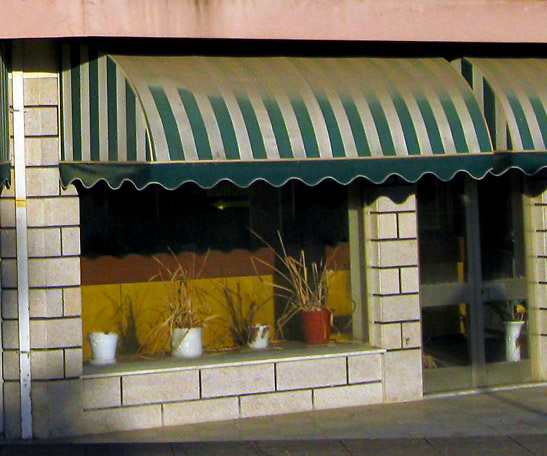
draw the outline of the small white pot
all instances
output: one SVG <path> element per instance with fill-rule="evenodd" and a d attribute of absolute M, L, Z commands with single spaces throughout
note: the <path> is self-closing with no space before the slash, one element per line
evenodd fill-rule
<path fill-rule="evenodd" d="M 171 345 L 172 351 L 172 355 L 178 358 L 196 358 L 202 355 L 203 351 L 202 344 L 202 327 L 196 328 L 174 328 L 172 335 L 172 341 Z"/>
<path fill-rule="evenodd" d="M 116 362 L 116 353 L 118 338 L 118 334 L 109 332 L 110 333 L 98 332 L 93 332 L 88 334 L 92 352 L 92 358 L 89 363 L 96 365 L 108 365 Z"/>
<path fill-rule="evenodd" d="M 513 362 L 521 360 L 521 352 L 520 345 L 518 341 L 523 327 L 526 321 L 504 321 L 505 331 L 505 340 L 506 356 L 506 360 Z"/>
<path fill-rule="evenodd" d="M 248 347 L 252 349 L 264 349 L 268 347 L 270 334 L 270 325 L 264 324 L 253 325 L 250 329 L 250 333 L 249 338 Z"/>

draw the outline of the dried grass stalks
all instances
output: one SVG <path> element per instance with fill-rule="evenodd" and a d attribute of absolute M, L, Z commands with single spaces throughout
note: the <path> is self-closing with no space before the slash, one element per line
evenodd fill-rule
<path fill-rule="evenodd" d="M 298 257 L 290 256 L 287 251 L 280 233 L 278 231 L 278 236 L 281 248 L 281 254 L 255 232 L 252 233 L 263 242 L 274 254 L 281 264 L 281 269 L 257 257 L 253 257 L 253 265 L 257 271 L 255 261 L 269 268 L 272 272 L 280 277 L 285 284 L 274 283 L 270 284 L 277 290 L 279 296 L 287 300 L 287 304 L 284 311 L 277 322 L 279 332 L 281 332 L 284 325 L 301 311 L 313 311 L 327 308 L 327 298 L 333 269 L 328 267 L 332 262 L 333 255 L 325 261 L 308 263 L 304 250 L 300 250 Z"/>
<path fill-rule="evenodd" d="M 210 307 L 203 298 L 204 294 L 195 281 L 200 278 L 207 260 L 208 253 L 198 270 L 194 256 L 191 270 L 184 268 L 174 253 L 170 250 L 175 266 L 170 266 L 156 257 L 152 257 L 160 265 L 160 271 L 149 280 L 159 280 L 165 284 L 167 297 L 163 301 L 163 307 L 155 323 L 151 329 L 141 352 L 155 353 L 158 348 L 165 345 L 165 339 L 170 338 L 174 328 L 194 328 L 203 326 L 216 316 L 211 315 Z"/>
<path fill-rule="evenodd" d="M 256 296 L 250 293 L 243 293 L 238 282 L 235 290 L 231 289 L 225 281 L 222 285 L 222 292 L 224 297 L 224 301 L 220 303 L 227 312 L 229 320 L 228 325 L 231 335 L 235 342 L 240 345 L 245 345 L 250 342 L 252 335 L 252 327 L 258 323 L 257 316 L 260 311 L 273 297 L 271 296 L 261 300 Z"/>
<path fill-rule="evenodd" d="M 142 296 L 137 296 L 135 300 L 129 295 L 121 294 L 120 299 L 116 299 L 105 293 L 106 298 L 110 301 L 114 310 L 114 318 L 117 324 L 117 332 L 119 335 L 119 353 L 122 355 L 134 355 L 138 353 L 140 345 L 137 330 L 137 323 L 144 313 L 142 309 Z"/>

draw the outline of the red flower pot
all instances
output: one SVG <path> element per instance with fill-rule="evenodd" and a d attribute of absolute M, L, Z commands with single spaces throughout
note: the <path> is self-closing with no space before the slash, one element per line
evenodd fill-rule
<path fill-rule="evenodd" d="M 320 309 L 322 310 L 304 311 L 300 311 L 301 329 L 306 343 L 310 345 L 319 345 L 328 343 L 331 332 L 332 314 L 330 310 L 326 309 Z"/>

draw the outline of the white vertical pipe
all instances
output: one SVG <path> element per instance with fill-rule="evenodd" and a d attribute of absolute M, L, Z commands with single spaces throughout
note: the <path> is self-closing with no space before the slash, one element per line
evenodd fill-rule
<path fill-rule="evenodd" d="M 13 66 L 14 70 L 12 74 L 13 100 L 14 161 L 16 218 L 17 283 L 18 299 L 20 371 L 21 403 L 21 423 L 22 439 L 32 439 L 31 371 L 30 358 L 30 327 L 29 304 L 28 258 L 27 237 L 27 215 L 25 150 L 24 90 L 22 64 L 22 46 L 17 42 L 13 47 Z"/>
<path fill-rule="evenodd" d="M 4 418 L 5 414 L 4 399 L 4 379 L 1 375 L 0 382 L 0 432 L 5 433 L 5 422 Z M 4 372 L 3 365 L 3 346 L 1 342 L 3 339 L 2 329 L 3 321 L 2 313 L 0 311 L 0 372 Z M 6 74 L 4 83 L 6 84 L 4 93 L 0 94 L 4 96 L 4 100 L 0 99 L 0 103 L 6 103 L 9 107 L 8 96 L 8 91 L 7 87 L 9 87 L 8 79 L 8 75 Z M 6 71 L 7 73 L 6 56 L 6 47 L 0 44 L 0 58 L 2 61 L 0 65 L 6 65 Z M 8 128 L 9 120 L 5 126 L 4 134 L 9 136 L 9 126 Z M 0 291 L 0 310 L 3 308 L 1 293 Z M 0 290 L 2 289 L 1 273 L 0 275 Z M 2 78 L 3 74 L 0 74 L 0 78 Z M 0 72 L 3 70 L 0 67 Z M 1 265 L 1 259 L 0 261 L 0 267 Z M 1 80 L 0 84 L 2 84 Z"/>

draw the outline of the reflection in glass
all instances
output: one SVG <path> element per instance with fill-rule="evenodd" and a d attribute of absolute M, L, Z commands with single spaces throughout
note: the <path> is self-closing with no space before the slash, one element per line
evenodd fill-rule
<path fill-rule="evenodd" d="M 422 316 L 424 351 L 426 359 L 424 363 L 424 367 L 429 368 L 438 368 L 456 366 L 465 366 L 471 364 L 469 341 L 468 332 L 469 328 L 468 319 L 468 304 L 456 304 L 458 305 L 427 307 L 422 309 Z"/>
<path fill-rule="evenodd" d="M 486 363 L 509 362 L 517 362 L 529 358 L 527 338 L 527 304 L 526 300 L 507 300 L 503 301 L 486 302 L 483 307 L 484 317 L 484 339 Z"/>
<path fill-rule="evenodd" d="M 423 343 L 424 351 L 423 356 L 424 392 L 429 393 L 472 387 L 472 368 L 469 329 L 469 306 L 465 304 L 456 304 L 458 305 L 427 307 L 422 309 L 423 325 Z"/>
<path fill-rule="evenodd" d="M 448 183 L 442 182 L 432 176 L 425 176 L 418 182 L 418 221 L 420 245 L 420 278 L 422 284 L 451 283 L 465 282 L 467 270 L 466 259 L 464 197 L 464 181 L 462 176 L 458 176 Z"/>
<path fill-rule="evenodd" d="M 509 174 L 499 177 L 488 176 L 479 185 L 481 249 L 482 272 L 483 280 L 494 280 L 504 278 L 525 277 L 523 250 L 522 245 L 523 241 L 522 214 L 518 190 L 512 185 L 513 175 Z"/>

